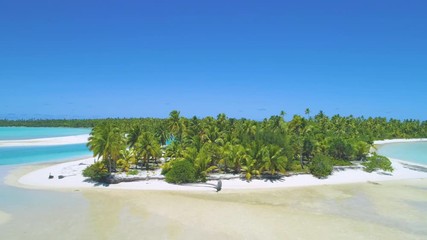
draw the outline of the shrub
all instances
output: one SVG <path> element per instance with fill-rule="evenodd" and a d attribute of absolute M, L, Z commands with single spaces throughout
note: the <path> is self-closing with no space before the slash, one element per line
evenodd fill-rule
<path fill-rule="evenodd" d="M 173 183 L 177 184 L 195 182 L 196 180 L 196 171 L 192 163 L 186 160 L 181 160 L 183 161 L 178 161 L 174 163 L 171 169 L 169 170 L 165 176 L 165 180 L 169 183 Z"/>
<path fill-rule="evenodd" d="M 340 138 L 333 138 L 330 143 L 329 146 L 328 151 L 328 155 L 335 159 L 345 160 L 349 161 L 351 158 L 353 154 L 353 148 L 351 144 L 345 140 Z"/>
<path fill-rule="evenodd" d="M 127 175 L 138 175 L 139 173 L 139 171 L 135 169 L 131 169 L 133 170 L 129 170 L 127 173 Z"/>
<path fill-rule="evenodd" d="M 336 159 L 331 159 L 331 164 L 334 166 L 349 166 L 354 165 L 349 161 L 342 160 Z"/>
<path fill-rule="evenodd" d="M 288 171 L 300 173 L 309 173 L 309 168 L 307 167 L 302 168 L 304 167 L 302 167 L 300 162 L 298 161 L 288 161 L 292 163 L 291 164 L 287 164 L 287 166 L 286 170 Z"/>
<path fill-rule="evenodd" d="M 354 158 L 357 160 L 362 160 L 366 159 L 367 154 L 368 154 L 370 149 L 370 145 L 367 143 L 363 141 L 358 141 L 353 145 L 354 153 Z"/>
<path fill-rule="evenodd" d="M 129 162 L 123 159 L 119 159 L 117 162 L 117 169 L 118 167 L 119 171 L 124 172 L 128 172 L 130 167 L 130 166 Z"/>
<path fill-rule="evenodd" d="M 330 175 L 331 175 L 333 168 L 332 161 L 329 156 L 319 154 L 315 156 L 309 166 L 310 172 L 312 175 L 318 178 L 325 178 Z"/>
<path fill-rule="evenodd" d="M 100 182 L 104 181 L 109 174 L 109 173 L 105 165 L 102 161 L 99 161 L 87 167 L 83 170 L 83 176 L 86 177 L 90 178 L 90 179 L 95 181 Z"/>
<path fill-rule="evenodd" d="M 378 155 L 375 152 L 374 154 L 366 159 L 368 160 L 361 164 L 364 166 L 364 170 L 368 172 L 371 172 L 382 169 L 380 170 L 391 172 L 394 170 L 392 166 L 391 167 L 391 162 L 388 158 L 384 156 Z"/>
<path fill-rule="evenodd" d="M 164 163 L 161 168 L 162 168 L 161 174 L 164 175 L 166 175 L 172 168 L 173 164 L 175 161 L 176 160 L 171 160 L 171 161 Z"/>

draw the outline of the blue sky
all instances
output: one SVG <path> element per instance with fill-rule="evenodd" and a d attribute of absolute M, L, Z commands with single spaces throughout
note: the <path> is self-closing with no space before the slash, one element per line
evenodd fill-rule
<path fill-rule="evenodd" d="M 167 117 L 171 110 L 178 109 L 185 117 L 213 115 L 223 112 L 232 117 L 262 119 L 285 110 L 290 118 L 294 114 L 303 114 L 307 106 L 314 114 L 321 110 L 329 115 L 382 116 L 402 119 L 406 118 L 427 119 L 425 107 L 427 100 L 427 1 L 217 1 L 17 1 L 0 1 L 0 118 L 17 118 L 45 117 L 54 118 L 135 117 Z"/>

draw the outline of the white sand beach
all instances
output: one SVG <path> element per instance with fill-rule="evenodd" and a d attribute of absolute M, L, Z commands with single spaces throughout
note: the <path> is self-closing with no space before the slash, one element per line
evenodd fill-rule
<path fill-rule="evenodd" d="M 427 138 L 414 138 L 412 139 L 387 139 L 374 141 L 374 145 L 381 145 L 386 144 L 395 143 L 418 142 L 423 142 L 427 141 Z"/>
<path fill-rule="evenodd" d="M 69 136 L 64 137 L 42 138 L 35 139 L 17 140 L 0 140 L 0 147 L 4 147 L 25 146 L 51 146 L 56 145 L 75 144 L 86 143 L 88 142 L 89 134 L 81 134 L 83 135 Z"/>
<path fill-rule="evenodd" d="M 181 185 L 169 184 L 162 180 L 147 180 L 131 182 L 124 182 L 117 184 L 101 185 L 88 181 L 82 174 L 83 169 L 94 162 L 94 158 L 88 158 L 75 161 L 56 164 L 38 169 L 16 177 L 17 183 L 20 187 L 50 189 L 80 189 L 85 188 L 110 189 L 160 190 L 187 191 L 212 191 L 214 190 L 210 184 L 216 184 L 216 181 L 209 181 L 206 183 Z M 222 180 L 223 191 L 243 189 L 261 189 L 282 188 L 325 185 L 330 185 L 354 183 L 373 182 L 409 179 L 422 179 L 427 178 L 427 166 L 417 165 L 396 159 L 391 159 L 394 170 L 392 173 L 384 172 L 378 172 L 368 173 L 359 168 L 358 169 L 342 167 L 343 168 L 336 167 L 333 174 L 326 179 L 318 179 L 309 174 L 304 174 L 287 177 L 277 181 L 260 180 L 256 179 L 249 182 L 241 179 Z M 160 170 L 148 173 L 150 177 L 156 177 L 160 176 Z M 55 176 L 53 179 L 49 179 L 49 175 Z M 7 183 L 14 185 L 12 180 Z M 59 179 L 60 174 L 65 178 Z"/>
<path fill-rule="evenodd" d="M 123 182 L 118 184 L 102 185 L 89 181 L 82 175 L 82 171 L 89 165 L 95 162 L 95 158 L 91 157 L 74 161 L 61 163 L 26 166 L 26 171 L 24 175 L 19 168 L 10 175 L 16 175 L 7 179 L 16 179 L 7 182 L 8 184 L 28 188 L 55 189 L 79 189 L 86 188 L 109 189 L 161 190 L 186 191 L 213 191 L 212 187 L 218 181 L 209 181 L 207 183 L 177 185 L 168 183 L 163 180 L 150 179 L 141 181 L 129 182 Z M 332 175 L 325 179 L 318 179 L 309 174 L 303 174 L 291 176 L 275 181 L 263 180 L 255 179 L 249 182 L 242 179 L 238 179 L 222 180 L 223 190 L 254 189 L 286 188 L 293 187 L 345 184 L 410 179 L 422 179 L 427 178 L 427 166 L 407 162 L 397 159 L 391 159 L 394 171 L 391 173 L 381 171 L 370 173 L 363 171 L 362 168 L 336 167 Z M 87 139 L 87 135 L 80 135 L 80 136 L 60 138 L 63 143 L 73 143 Z M 425 141 L 426 139 L 398 139 L 392 140 L 375 141 L 375 144 L 382 144 L 406 141 Z M 149 177 L 161 177 L 160 170 L 149 172 Z M 40 142 L 46 144 L 50 144 L 54 138 Z M 218 179 L 222 175 L 217 175 Z M 49 179 L 50 174 L 53 178 Z"/>

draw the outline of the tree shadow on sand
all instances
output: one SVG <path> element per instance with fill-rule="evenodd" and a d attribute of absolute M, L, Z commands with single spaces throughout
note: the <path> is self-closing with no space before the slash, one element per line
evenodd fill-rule
<path fill-rule="evenodd" d="M 275 175 L 263 174 L 263 175 L 255 177 L 249 180 L 244 177 L 239 178 L 243 181 L 250 182 L 254 179 L 261 180 L 263 180 L 265 182 L 270 182 L 272 183 L 277 182 L 281 182 L 285 181 L 285 176 L 283 175 Z"/>
<path fill-rule="evenodd" d="M 92 186 L 99 187 L 97 186 L 109 187 L 110 184 L 103 182 L 99 182 L 89 179 L 85 179 L 84 182 L 90 183 L 94 185 Z"/>
<path fill-rule="evenodd" d="M 209 183 L 193 183 L 181 184 L 182 186 L 197 187 L 206 187 L 215 189 L 217 193 L 218 192 L 221 191 L 222 187 L 222 182 L 220 179 L 217 184 Z"/>
<path fill-rule="evenodd" d="M 263 178 L 264 182 L 268 182 L 268 181 L 272 183 L 277 182 L 281 182 L 285 181 L 285 180 L 284 176 L 280 175 L 262 175 L 261 178 L 262 180 Z"/>
<path fill-rule="evenodd" d="M 421 172 L 427 172 L 427 168 L 422 166 L 414 165 L 406 163 L 401 163 L 404 167 L 405 168 L 416 171 Z"/>

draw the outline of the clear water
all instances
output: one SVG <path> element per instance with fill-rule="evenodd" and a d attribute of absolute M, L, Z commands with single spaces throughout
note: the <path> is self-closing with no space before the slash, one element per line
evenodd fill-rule
<path fill-rule="evenodd" d="M 91 130 L 90 128 L 64 128 L 34 127 L 0 127 L 0 140 L 14 140 L 31 139 L 40 138 L 57 137 L 77 135 L 85 134 L 89 134 Z"/>
<path fill-rule="evenodd" d="M 377 149 L 378 154 L 383 155 L 389 157 L 412 162 L 427 165 L 427 142 L 414 142 L 410 143 L 394 143 L 382 145 Z"/>
<path fill-rule="evenodd" d="M 70 144 L 68 145 L 48 146 L 26 147 L 0 147 L 0 165 L 11 165 L 28 163 L 47 162 L 53 161 L 73 159 L 86 156 L 91 156 L 91 153 L 86 146 L 86 144 Z"/>
<path fill-rule="evenodd" d="M 26 239 L 22 237 L 15 237 L 19 233 L 29 236 L 25 238 L 33 239 L 33 230 L 26 232 L 30 226 L 39 225 L 35 228 L 40 230 L 41 232 L 45 232 L 53 222 L 62 222 L 66 227 L 77 225 L 82 222 L 81 218 L 86 212 L 86 208 L 87 202 L 79 192 L 71 193 L 64 193 L 49 191 L 42 191 L 22 189 L 5 185 L 3 180 L 11 170 L 15 169 L 19 164 L 29 164 L 41 162 L 60 161 L 65 161 L 92 155 L 85 144 L 67 144 L 69 145 L 46 146 L 16 147 L 0 147 L 0 213 L 8 214 L 11 218 L 10 225 L 0 225 L 0 239 Z M 0 127 L 0 140 L 29 139 L 49 137 L 70 136 L 90 133 L 90 129 L 53 128 L 42 128 Z M 18 227 L 8 233 L 6 230 L 14 228 L 10 226 L 16 226 Z M 80 228 L 76 228 L 75 231 L 79 232 Z M 61 219 L 64 221 L 57 221 Z"/>
<path fill-rule="evenodd" d="M 15 165 L 29 163 L 33 163 L 70 160 L 91 155 L 91 152 L 87 149 L 86 144 L 67 144 L 69 145 L 45 146 L 14 147 L 0 147 L 0 165 Z M 68 136 L 84 134 L 88 134 L 91 130 L 87 128 L 57 128 L 15 127 L 0 127 L 0 140 L 7 140 L 28 139 L 52 137 Z"/>

